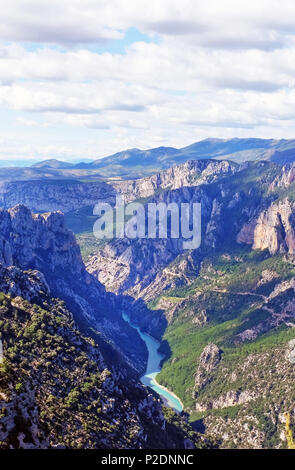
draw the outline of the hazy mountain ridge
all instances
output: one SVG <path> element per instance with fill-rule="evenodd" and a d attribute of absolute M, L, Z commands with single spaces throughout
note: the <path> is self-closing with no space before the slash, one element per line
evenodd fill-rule
<path fill-rule="evenodd" d="M 134 149 L 128 149 L 90 162 L 72 163 L 65 162 L 54 159 L 45 160 L 26 168 L 0 168 L 0 181 L 6 181 L 36 179 L 88 179 L 92 180 L 132 179 L 151 175 L 175 165 L 184 163 L 190 160 L 213 159 L 231 160 L 239 163 L 247 161 L 268 160 L 281 164 L 289 163 L 295 161 L 295 139 L 286 140 L 264 139 L 251 138 L 217 139 L 209 138 L 183 148 L 178 149 L 171 147 L 160 147 L 146 150 Z"/>

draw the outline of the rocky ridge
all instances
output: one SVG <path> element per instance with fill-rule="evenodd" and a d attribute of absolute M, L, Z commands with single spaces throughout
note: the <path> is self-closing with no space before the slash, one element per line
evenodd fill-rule
<path fill-rule="evenodd" d="M 0 211 L 0 256 L 1 270 L 6 269 L 12 283 L 13 276 L 17 276 L 17 268 L 39 271 L 46 280 L 46 284 L 51 294 L 64 300 L 73 313 L 76 321 L 90 332 L 96 329 L 106 338 L 105 344 L 112 342 L 111 347 L 120 354 L 129 366 L 139 373 L 144 370 L 147 353 L 144 344 L 132 328 L 127 326 L 121 317 L 119 300 L 111 294 L 107 294 L 103 285 L 91 276 L 86 270 L 80 254 L 80 249 L 76 242 L 74 235 L 64 226 L 64 216 L 59 212 L 34 215 L 25 207 L 20 205 L 6 211 Z M 128 336 L 133 338 L 134 351 L 130 351 Z"/>

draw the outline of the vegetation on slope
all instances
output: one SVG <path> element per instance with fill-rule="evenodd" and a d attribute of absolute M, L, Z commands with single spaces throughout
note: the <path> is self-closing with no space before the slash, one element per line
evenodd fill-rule
<path fill-rule="evenodd" d="M 32 304 L 20 297 L 14 298 L 0 294 L 0 330 L 4 348 L 4 361 L 0 367 L 0 448 L 15 447 L 108 448 L 132 448 L 137 447 L 160 448 L 183 448 L 185 440 L 199 447 L 212 445 L 209 440 L 198 435 L 181 417 L 177 418 L 174 412 L 164 410 L 167 417 L 167 431 L 163 430 L 165 420 L 160 403 L 145 392 L 143 388 L 131 379 L 127 381 L 115 371 L 106 368 L 103 358 L 93 339 L 85 338 L 76 327 L 71 314 L 65 307 L 64 303 L 57 299 L 43 299 L 42 305 Z"/>
<path fill-rule="evenodd" d="M 273 318 L 269 309 L 278 316 L 287 304 L 294 299 L 293 289 L 285 289 L 269 301 L 268 297 L 280 283 L 290 281 L 295 275 L 295 265 L 293 257 L 289 255 L 277 255 L 271 258 L 267 252 L 254 252 L 247 249 L 243 250 L 216 254 L 203 260 L 198 277 L 191 284 L 168 291 L 153 302 L 155 309 L 162 299 L 171 297 L 179 301 L 163 339 L 169 346 L 171 354 L 158 377 L 158 381 L 172 390 L 181 398 L 194 421 L 206 420 L 211 433 L 215 415 L 224 421 L 233 420 L 240 423 L 247 422 L 246 415 L 256 422 L 250 426 L 261 436 L 257 440 L 261 446 L 272 447 L 279 444 L 282 430 L 282 423 L 270 426 L 272 407 L 279 407 L 284 414 L 295 403 L 295 393 L 292 385 L 295 378 L 295 367 L 285 359 L 287 343 L 295 337 L 294 330 L 288 326 L 287 320 L 272 324 Z M 220 366 L 211 375 L 207 384 L 194 397 L 195 377 L 198 361 L 203 350 L 210 343 L 216 344 L 222 352 Z M 227 407 L 226 393 L 235 392 L 239 395 L 243 391 L 248 391 L 252 397 L 248 404 L 238 402 L 231 406 Z M 250 338 L 241 336 L 246 330 L 257 331 L 256 337 Z M 209 409 L 195 412 L 196 402 Z M 244 370 L 250 357 L 252 362 L 249 366 L 249 375 Z M 234 442 L 227 441 L 226 446 L 235 446 Z M 215 400 L 217 409 L 210 409 Z M 292 306 L 290 313 L 286 315 L 293 316 Z M 230 421 L 233 431 L 236 426 Z"/>

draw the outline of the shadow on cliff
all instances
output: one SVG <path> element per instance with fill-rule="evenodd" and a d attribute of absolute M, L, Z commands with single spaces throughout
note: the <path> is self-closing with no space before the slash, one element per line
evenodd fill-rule
<path fill-rule="evenodd" d="M 172 352 L 169 344 L 167 340 L 162 340 L 164 334 L 167 328 L 168 324 L 167 320 L 165 316 L 165 311 L 161 309 L 154 310 L 150 310 L 143 299 L 135 299 L 130 296 L 121 296 L 122 309 L 129 317 L 132 323 L 140 328 L 142 332 L 146 333 L 158 340 L 161 344 L 160 345 L 159 352 L 165 355 L 165 357 L 162 363 L 171 357 Z"/>
<path fill-rule="evenodd" d="M 203 434 L 205 433 L 206 429 L 203 418 L 189 423 L 191 424 L 191 425 L 194 430 L 195 431 L 200 433 Z"/>

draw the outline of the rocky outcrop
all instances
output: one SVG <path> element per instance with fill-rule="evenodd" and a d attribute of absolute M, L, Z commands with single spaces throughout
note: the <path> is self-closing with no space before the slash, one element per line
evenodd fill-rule
<path fill-rule="evenodd" d="M 35 270 L 31 270 L 23 271 L 15 266 L 9 266 L 5 268 L 3 265 L 0 265 L 0 291 L 10 295 L 13 297 L 20 297 L 33 302 L 43 294 L 50 295 L 50 289 L 43 274 L 39 271 Z"/>
<path fill-rule="evenodd" d="M 237 237 L 237 241 L 239 244 L 243 244 L 253 245 L 254 241 L 254 234 L 257 223 L 257 219 L 252 219 L 251 221 L 245 224 L 244 224 Z"/>
<path fill-rule="evenodd" d="M 245 404 L 257 399 L 256 395 L 247 391 L 237 391 L 231 390 L 224 395 L 217 398 L 213 400 L 202 403 L 196 403 L 196 412 L 202 412 L 213 409 L 222 409 Z"/>
<path fill-rule="evenodd" d="M 258 249 L 263 250 L 268 249 L 271 254 L 279 253 L 288 253 L 295 254 L 295 210 L 294 205 L 287 199 L 284 200 L 273 204 L 259 216 L 254 232 L 254 238 L 253 249 Z"/>
<path fill-rule="evenodd" d="M 275 178 L 273 182 L 270 186 L 270 192 L 275 190 L 277 188 L 288 188 L 295 180 L 295 163 L 293 162 L 282 167 L 281 174 Z"/>
<path fill-rule="evenodd" d="M 196 160 L 192 160 L 183 164 L 174 166 L 157 174 L 150 177 L 140 179 L 131 181 L 113 182 L 113 186 L 118 193 L 122 194 L 127 202 L 134 199 L 150 197 L 160 190 L 173 190 L 186 187 L 195 187 L 204 184 L 208 184 L 213 182 L 222 175 L 232 175 L 239 171 L 239 166 L 234 163 L 225 161 Z"/>
<path fill-rule="evenodd" d="M 225 161 L 221 162 L 206 160 L 192 161 L 170 168 L 150 177 L 129 181 L 113 181 L 109 183 L 101 182 L 84 182 L 63 179 L 39 180 L 0 182 L 0 207 L 7 208 L 20 204 L 26 205 L 31 211 L 38 212 L 55 211 L 60 210 L 66 213 L 87 206 L 93 206 L 100 201 L 114 203 L 116 193 L 123 195 L 127 202 L 140 198 L 150 197 L 160 190 L 171 189 L 178 189 L 182 187 L 195 186 L 212 182 L 222 174 L 230 175 L 238 171 L 238 165 Z"/>
<path fill-rule="evenodd" d="M 276 279 L 279 279 L 279 277 L 278 273 L 275 272 L 270 270 L 263 270 L 261 274 L 261 278 L 258 283 L 258 287 L 265 285 Z"/>
<path fill-rule="evenodd" d="M 290 341 L 289 340 L 285 356 L 287 361 L 291 362 L 290 363 L 295 365 L 295 339 L 294 339 Z"/>
<path fill-rule="evenodd" d="M 211 379 L 211 375 L 218 365 L 221 359 L 221 355 L 222 351 L 214 344 L 208 344 L 204 349 L 199 359 L 197 371 L 195 377 L 194 397 L 196 398 L 199 392 Z"/>
<path fill-rule="evenodd" d="M 19 393 L 12 389 L 9 393 L 9 398 L 7 394 L 0 393 L 0 407 L 1 411 L 0 418 L 0 442 L 9 444 L 10 448 L 29 449 L 44 449 L 49 447 L 49 441 L 40 425 L 40 419 L 38 405 L 36 399 L 35 390 L 31 388 L 27 382 L 25 385 L 22 385 L 23 390 Z"/>

